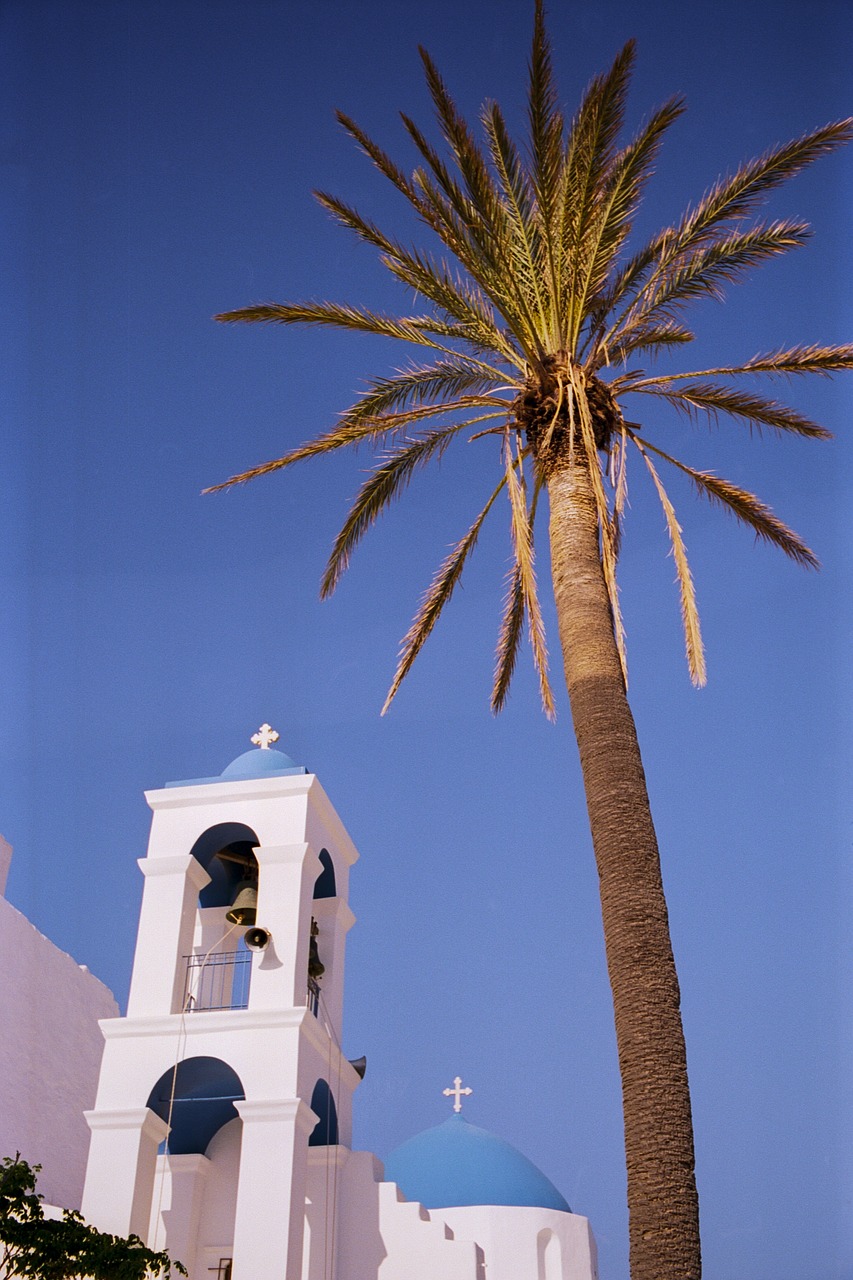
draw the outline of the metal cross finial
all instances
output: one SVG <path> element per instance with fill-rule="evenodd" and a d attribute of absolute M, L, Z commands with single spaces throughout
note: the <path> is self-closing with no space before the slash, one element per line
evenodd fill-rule
<path fill-rule="evenodd" d="M 268 723 L 263 723 L 258 732 L 251 737 L 251 742 L 262 749 L 269 749 L 270 744 L 279 740 L 279 733 L 271 727 Z"/>
<path fill-rule="evenodd" d="M 461 1076 L 454 1077 L 454 1088 L 445 1088 L 443 1091 L 444 1096 L 454 1097 L 453 1111 L 457 1113 L 461 1112 L 461 1097 L 471 1095 L 473 1091 L 470 1087 L 461 1087 Z"/>

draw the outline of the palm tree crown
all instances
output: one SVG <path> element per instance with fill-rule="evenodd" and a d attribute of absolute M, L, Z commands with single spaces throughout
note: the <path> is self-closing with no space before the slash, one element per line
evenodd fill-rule
<path fill-rule="evenodd" d="M 431 307 L 421 314 L 391 316 L 343 303 L 261 304 L 223 313 L 217 320 L 328 325 L 396 338 L 432 352 L 427 363 L 411 363 L 393 377 L 377 379 L 330 432 L 214 488 L 236 484 L 336 449 L 369 441 L 382 453 L 379 464 L 362 487 L 335 541 L 322 582 L 322 595 L 332 593 L 359 540 L 421 467 L 442 455 L 457 435 L 495 436 L 500 452 L 498 484 L 485 506 L 439 568 L 404 639 L 386 709 L 452 593 L 500 490 L 509 495 L 515 561 L 499 637 L 491 705 L 498 711 L 507 695 L 526 615 L 545 708 L 553 714 L 542 619 L 536 591 L 533 538 L 538 493 L 557 457 L 590 457 L 603 564 L 623 668 L 624 642 L 615 573 L 627 487 L 628 447 L 638 450 L 662 502 L 678 572 L 688 661 L 694 683 L 705 683 L 705 665 L 694 592 L 679 524 L 654 462 L 660 460 L 687 475 L 698 491 L 804 566 L 817 566 L 813 552 L 752 493 L 708 471 L 698 471 L 651 442 L 630 397 L 656 397 L 694 417 L 728 415 L 752 426 L 821 439 L 830 433 L 787 406 L 736 384 L 738 376 L 826 373 L 853 365 L 853 346 L 802 345 L 758 355 L 736 366 L 650 376 L 637 362 L 694 339 L 682 316 L 689 303 L 716 297 L 751 268 L 804 243 L 810 231 L 803 221 L 754 219 L 765 194 L 853 135 L 853 120 L 835 122 L 769 151 L 713 185 L 683 217 L 633 253 L 626 253 L 632 223 L 666 131 L 685 109 L 678 98 L 661 106 L 628 144 L 618 144 L 635 45 L 627 43 L 607 74 L 594 79 L 568 128 L 558 107 L 542 5 L 537 3 L 529 92 L 529 140 L 524 152 L 512 141 L 499 105 L 487 102 L 481 116 L 484 144 L 478 144 L 425 50 L 420 53 L 448 157 L 436 149 L 410 117 L 401 118 L 423 161 L 410 177 L 348 117 L 338 112 L 340 122 L 440 240 L 450 259 L 401 244 L 336 196 L 317 191 L 317 199 L 338 221 L 379 250 L 383 266 Z"/>

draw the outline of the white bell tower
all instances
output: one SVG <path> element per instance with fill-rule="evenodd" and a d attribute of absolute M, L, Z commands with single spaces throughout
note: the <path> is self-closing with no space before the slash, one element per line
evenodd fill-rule
<path fill-rule="evenodd" d="M 340 1051 L 346 935 L 354 920 L 347 903 L 349 869 L 359 855 L 316 777 L 269 745 L 279 737 L 266 724 L 253 739 L 259 749 L 246 752 L 215 778 L 178 783 L 145 794 L 153 815 L 148 853 L 139 862 L 145 881 L 127 1016 L 101 1022 L 106 1042 L 95 1109 L 87 1113 L 91 1142 L 82 1207 L 85 1218 L 101 1229 L 124 1235 L 132 1232 L 185 1263 L 193 1280 L 297 1280 L 302 1274 L 308 1146 L 351 1147 L 351 1096 L 361 1077 Z M 231 910 L 240 880 L 248 884 L 247 908 Z M 246 948 L 246 926 L 255 924 L 261 945 L 260 951 Z"/>

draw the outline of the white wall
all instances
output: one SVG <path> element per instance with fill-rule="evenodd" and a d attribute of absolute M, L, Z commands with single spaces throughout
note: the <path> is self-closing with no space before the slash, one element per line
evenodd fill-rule
<path fill-rule="evenodd" d="M 111 993 L 102 983 L 44 937 L 4 897 L 0 896 L 0 1157 L 18 1152 L 30 1163 L 43 1165 L 37 1187 L 49 1203 L 70 1208 L 80 1207 L 90 1132 L 82 1113 L 94 1105 L 103 1041 L 97 1019 L 117 1016 L 118 1007 Z M 0 858 L 1 871 L 6 859 Z"/>
<path fill-rule="evenodd" d="M 468 1206 L 432 1210 L 432 1218 L 439 1218 L 449 1225 L 457 1240 L 473 1239 L 483 1248 L 489 1280 L 598 1280 L 596 1246 L 587 1218 L 577 1214 L 532 1207 L 498 1206 Z"/>

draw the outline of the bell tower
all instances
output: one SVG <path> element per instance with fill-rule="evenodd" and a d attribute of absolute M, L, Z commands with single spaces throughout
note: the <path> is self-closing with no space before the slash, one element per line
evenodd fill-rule
<path fill-rule="evenodd" d="M 94 1226 L 119 1234 L 136 1233 L 152 1247 L 165 1248 L 188 1267 L 191 1280 L 298 1280 L 302 1273 L 308 1145 L 350 1148 L 352 1095 L 361 1077 L 340 1050 L 346 934 L 354 921 L 347 902 L 349 869 L 359 855 L 317 778 L 270 745 L 279 736 L 265 724 L 253 738 L 256 747 L 237 758 L 218 777 L 179 782 L 145 794 L 153 815 L 147 856 L 139 860 L 144 886 L 127 1017 L 101 1022 L 105 1045 L 96 1105 L 87 1115 L 91 1138 L 82 1213 Z"/>

